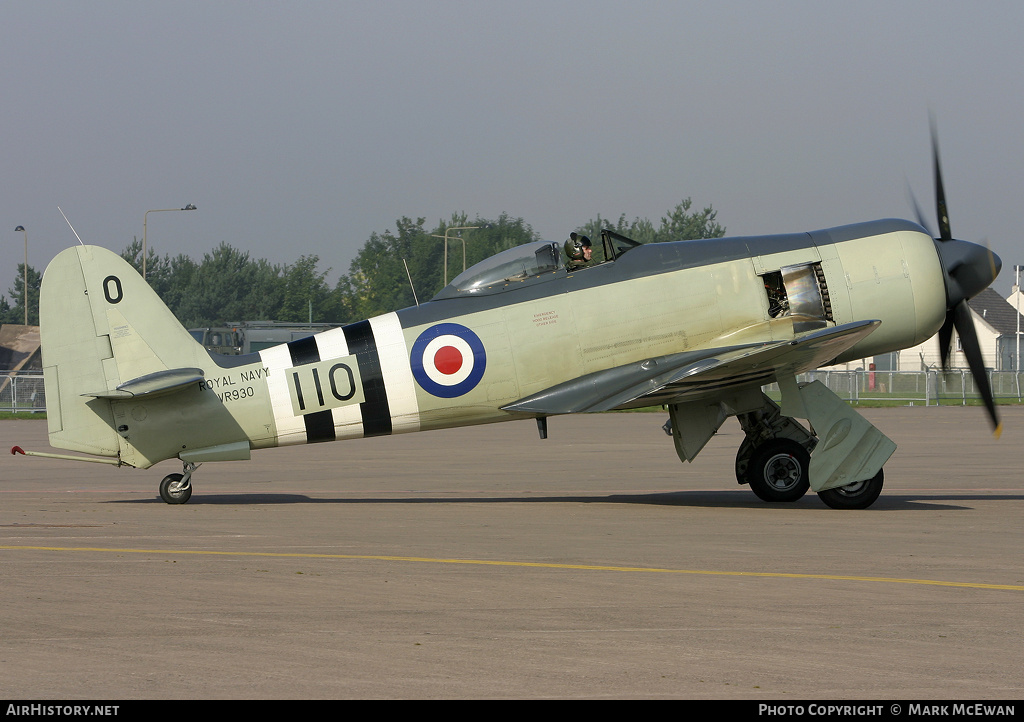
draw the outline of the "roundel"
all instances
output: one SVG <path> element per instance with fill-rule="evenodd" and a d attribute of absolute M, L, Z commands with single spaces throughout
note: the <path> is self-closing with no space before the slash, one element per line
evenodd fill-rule
<path fill-rule="evenodd" d="M 486 354 L 482 343 L 477 335 L 467 327 L 453 323 L 442 323 L 433 326 L 422 332 L 414 343 L 411 354 L 411 366 L 414 377 L 419 385 L 430 394 L 444 398 L 454 398 L 465 394 L 477 386 L 484 373 L 486 364 Z"/>

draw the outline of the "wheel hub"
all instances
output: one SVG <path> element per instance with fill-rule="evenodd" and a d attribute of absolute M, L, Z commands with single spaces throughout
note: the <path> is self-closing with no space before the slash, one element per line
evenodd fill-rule
<path fill-rule="evenodd" d="M 795 458 L 788 454 L 779 454 L 772 457 L 765 466 L 764 478 L 767 483 L 777 489 L 782 490 L 787 489 L 800 482 L 801 477 L 801 467 Z"/>
<path fill-rule="evenodd" d="M 835 488 L 835 492 L 849 496 L 853 496 L 860 493 L 868 482 L 868 480 L 861 480 L 863 481 L 854 482 L 847 485 Z"/>

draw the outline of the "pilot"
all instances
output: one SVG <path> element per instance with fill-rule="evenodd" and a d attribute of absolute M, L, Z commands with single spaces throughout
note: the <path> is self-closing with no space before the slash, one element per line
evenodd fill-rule
<path fill-rule="evenodd" d="M 592 260 L 592 244 L 589 238 L 584 235 L 571 232 L 569 240 L 565 241 L 564 248 L 567 256 L 569 260 L 567 266 L 570 271 L 583 267 Z"/>

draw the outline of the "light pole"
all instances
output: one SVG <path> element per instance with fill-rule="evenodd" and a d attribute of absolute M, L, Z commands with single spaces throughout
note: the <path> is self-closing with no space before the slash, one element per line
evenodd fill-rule
<path fill-rule="evenodd" d="M 142 273 L 144 280 L 146 277 L 147 235 L 147 221 L 149 212 L 185 211 L 197 210 L 195 204 L 189 204 L 182 208 L 160 209 L 155 209 L 147 210 L 144 215 L 144 234 L 142 252 Z"/>
<path fill-rule="evenodd" d="M 447 273 L 448 243 L 450 231 L 459 231 L 477 229 L 481 226 L 474 226 L 470 227 L 456 227 L 446 228 L 444 236 L 432 234 L 432 237 L 440 238 L 444 238 L 444 286 L 448 286 Z M 466 250 L 465 239 L 459 237 L 463 244 L 463 252 L 464 272 L 466 269 Z"/>
<path fill-rule="evenodd" d="M 24 324 L 28 326 L 28 276 L 27 272 L 28 268 L 28 250 L 27 231 L 24 226 L 19 225 L 13 230 L 23 232 L 24 236 L 24 261 L 23 294 L 24 316 Z"/>
<path fill-rule="evenodd" d="M 1020 326 L 1020 298 L 1021 294 L 1020 281 L 1020 273 L 1022 269 L 1022 265 L 1015 265 L 1015 284 L 1016 322 L 1017 323 L 1016 334 L 1015 371 L 1019 376 L 1020 370 L 1020 335 L 1021 331 Z"/>

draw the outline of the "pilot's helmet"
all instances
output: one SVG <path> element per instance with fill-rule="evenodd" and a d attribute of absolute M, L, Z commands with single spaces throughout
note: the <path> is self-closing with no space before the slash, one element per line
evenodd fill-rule
<path fill-rule="evenodd" d="M 571 260 L 577 261 L 584 260 L 584 248 L 592 247 L 592 243 L 588 237 L 584 235 L 573 232 L 570 235 L 570 239 L 565 242 L 564 247 L 567 257 Z"/>

